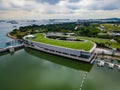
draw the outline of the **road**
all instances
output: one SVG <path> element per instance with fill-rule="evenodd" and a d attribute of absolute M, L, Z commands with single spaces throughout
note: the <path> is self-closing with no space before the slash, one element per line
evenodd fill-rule
<path fill-rule="evenodd" d="M 96 53 L 101 54 L 103 51 L 104 53 L 105 54 L 112 55 L 113 51 L 112 49 L 99 48 L 96 48 L 95 51 Z M 116 56 L 120 56 L 120 51 L 114 51 L 114 55 Z"/>

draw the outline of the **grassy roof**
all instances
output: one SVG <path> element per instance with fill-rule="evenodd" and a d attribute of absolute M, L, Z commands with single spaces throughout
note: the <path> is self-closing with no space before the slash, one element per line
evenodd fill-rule
<path fill-rule="evenodd" d="M 40 42 L 47 44 L 58 46 L 69 48 L 74 49 L 83 50 L 88 51 L 93 47 L 93 43 L 89 41 L 84 41 L 86 42 L 82 41 L 84 42 L 76 41 L 68 41 L 62 40 L 58 40 L 47 38 L 45 38 L 43 34 L 39 33 L 38 34 L 34 34 L 35 37 L 37 37 L 33 39 L 33 41 Z"/>

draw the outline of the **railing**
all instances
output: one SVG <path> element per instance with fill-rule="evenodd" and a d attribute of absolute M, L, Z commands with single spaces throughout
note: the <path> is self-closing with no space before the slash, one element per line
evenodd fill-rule
<path fill-rule="evenodd" d="M 75 56 L 70 56 L 72 55 L 68 54 L 67 55 L 63 53 L 59 53 L 55 51 L 46 50 L 46 49 L 35 46 L 34 47 L 29 45 L 24 45 L 27 47 L 28 47 L 42 51 L 49 53 L 55 54 L 60 56 L 67 57 L 73 59 L 80 60 L 81 61 L 90 62 L 90 61 L 94 56 L 94 54 L 91 55 L 90 58 L 87 59 Z"/>
<path fill-rule="evenodd" d="M 15 49 L 19 48 L 24 47 L 24 44 L 19 44 L 21 45 L 9 46 L 5 48 L 0 48 L 0 53 L 4 52 L 9 51 L 10 48 L 14 48 Z"/>

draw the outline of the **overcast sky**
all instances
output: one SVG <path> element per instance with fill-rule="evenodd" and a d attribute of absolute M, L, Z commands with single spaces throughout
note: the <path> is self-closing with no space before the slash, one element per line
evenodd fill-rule
<path fill-rule="evenodd" d="M 0 19 L 46 19 L 55 18 L 53 19 L 60 18 L 66 18 L 75 19 L 82 18 L 80 19 L 97 18 L 102 18 L 119 17 L 120 19 L 120 0 L 0 0 Z"/>

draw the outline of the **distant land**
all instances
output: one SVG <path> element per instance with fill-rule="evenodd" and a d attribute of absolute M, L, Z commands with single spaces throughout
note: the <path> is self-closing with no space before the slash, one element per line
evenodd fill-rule
<path fill-rule="evenodd" d="M 55 19 L 41 19 L 44 20 L 48 20 L 52 21 L 57 20 L 68 20 L 66 21 L 73 20 L 79 20 L 77 19 L 84 20 L 120 20 L 120 18 L 107 18 L 101 19 L 103 18 L 99 19 L 101 18 L 96 19 L 88 18 L 90 19 L 86 19 L 82 18 L 84 19 L 80 18 L 76 19 L 72 19 L 64 18 L 66 19 L 60 18 L 62 19 L 58 18 L 53 18 Z M 3 22 L 7 20 L 8 22 L 7 18 L 6 20 L 4 19 L 0 19 L 0 22 Z M 40 19 L 35 19 L 38 20 Z M 12 18 L 11 20 L 13 20 Z M 21 20 L 22 20 L 22 19 L 21 18 Z M 23 18 L 23 20 L 24 20 L 24 19 Z M 32 20 L 32 19 L 31 18 L 31 20 Z M 33 18 L 33 20 L 34 20 L 34 19 Z"/>
<path fill-rule="evenodd" d="M 106 20 L 120 20 L 120 18 L 106 18 Z"/>

